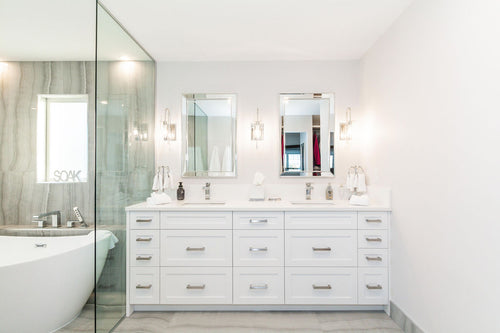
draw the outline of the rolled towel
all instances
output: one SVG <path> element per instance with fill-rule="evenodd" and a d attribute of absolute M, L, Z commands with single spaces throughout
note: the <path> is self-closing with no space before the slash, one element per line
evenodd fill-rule
<path fill-rule="evenodd" d="M 351 191 L 354 191 L 355 189 L 355 174 L 350 172 L 348 172 L 346 182 L 346 188 Z"/>
<path fill-rule="evenodd" d="M 167 204 L 171 202 L 172 201 L 170 197 L 165 193 L 153 193 L 155 192 L 151 193 L 151 197 L 147 198 L 147 204 L 152 205 L 156 205 Z"/>

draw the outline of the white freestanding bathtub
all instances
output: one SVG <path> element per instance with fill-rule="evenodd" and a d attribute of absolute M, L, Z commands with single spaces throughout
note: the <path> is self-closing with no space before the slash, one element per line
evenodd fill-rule
<path fill-rule="evenodd" d="M 22 237 L 0 236 L 0 332 L 41 333 L 46 333 L 55 331 L 69 323 L 78 315 L 88 299 L 94 287 L 94 236 L 97 241 L 96 266 L 96 274 L 98 280 L 102 271 L 108 252 L 118 240 L 110 231 L 99 230 L 82 236 L 54 237 Z"/>

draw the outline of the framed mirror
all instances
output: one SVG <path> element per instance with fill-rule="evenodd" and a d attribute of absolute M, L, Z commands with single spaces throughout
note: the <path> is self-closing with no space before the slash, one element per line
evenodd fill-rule
<path fill-rule="evenodd" d="M 183 150 L 182 173 L 183 177 L 236 177 L 236 94 L 220 94 L 196 93 L 183 95 L 182 111 L 183 117 L 183 140 L 182 144 Z"/>
<path fill-rule="evenodd" d="M 335 126 L 334 109 L 334 93 L 281 93 L 280 98 L 280 105 L 281 167 L 280 176 L 285 177 L 295 176 L 310 177 L 334 177 L 334 130 Z"/>

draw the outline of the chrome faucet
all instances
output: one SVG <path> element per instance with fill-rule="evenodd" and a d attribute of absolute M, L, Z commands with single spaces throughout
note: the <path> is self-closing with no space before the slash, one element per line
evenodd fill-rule
<path fill-rule="evenodd" d="M 52 211 L 50 212 L 42 213 L 33 217 L 33 221 L 34 223 L 38 223 L 38 227 L 43 228 L 44 226 L 44 222 L 43 218 L 51 218 L 51 221 L 52 227 L 57 228 L 61 226 L 61 212 L 59 211 Z"/>
<path fill-rule="evenodd" d="M 311 183 L 306 183 L 306 200 L 311 200 L 312 189 L 314 188 Z"/>
<path fill-rule="evenodd" d="M 205 200 L 210 200 L 211 193 L 210 190 L 210 185 L 211 185 L 208 181 L 203 188 L 204 192 Z"/>

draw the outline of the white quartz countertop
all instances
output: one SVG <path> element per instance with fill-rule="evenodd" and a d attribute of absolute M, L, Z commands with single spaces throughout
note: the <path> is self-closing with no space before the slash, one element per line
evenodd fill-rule
<path fill-rule="evenodd" d="M 126 211 L 391 211 L 391 207 L 386 205 L 372 204 L 365 206 L 350 205 L 348 201 L 342 201 L 338 200 L 330 201 L 323 200 L 321 201 L 297 201 L 293 202 L 285 201 L 245 201 L 225 202 L 221 204 L 221 201 L 214 200 L 212 201 L 174 201 L 168 204 L 156 205 L 149 205 L 145 202 L 126 207 Z M 206 204 L 211 202 L 214 204 Z"/>

